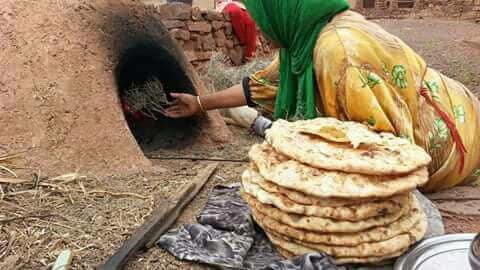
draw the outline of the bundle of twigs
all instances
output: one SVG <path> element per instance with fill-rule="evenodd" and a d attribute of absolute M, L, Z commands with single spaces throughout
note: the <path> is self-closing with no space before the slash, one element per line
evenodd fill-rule
<path fill-rule="evenodd" d="M 158 113 L 165 116 L 166 114 L 166 108 L 172 104 L 168 101 L 167 96 L 162 83 L 156 78 L 147 80 L 144 84 L 138 85 L 132 84 L 132 86 L 124 92 L 124 99 L 127 103 L 132 113 L 136 113 L 139 112 L 146 116 L 151 118 L 157 120 L 156 114 Z"/>

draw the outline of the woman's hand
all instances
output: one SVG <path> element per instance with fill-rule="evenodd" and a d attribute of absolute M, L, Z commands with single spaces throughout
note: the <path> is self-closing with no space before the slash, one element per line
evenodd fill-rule
<path fill-rule="evenodd" d="M 197 96 L 181 93 L 171 93 L 170 95 L 175 99 L 170 107 L 166 109 L 167 116 L 173 118 L 180 118 L 189 117 L 199 113 L 222 108 L 226 108 L 237 107 L 247 105 L 246 98 L 242 86 L 239 84 L 228 89 L 207 95 L 203 95 L 197 99 Z"/>
<path fill-rule="evenodd" d="M 178 93 L 171 93 L 171 96 L 175 99 L 172 106 L 168 107 L 166 110 L 167 116 L 173 118 L 183 118 L 192 116 L 199 113 L 201 109 L 196 96 L 188 94 Z"/>

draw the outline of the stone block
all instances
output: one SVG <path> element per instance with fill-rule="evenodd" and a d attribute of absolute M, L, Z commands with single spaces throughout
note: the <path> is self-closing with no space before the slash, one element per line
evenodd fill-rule
<path fill-rule="evenodd" d="M 196 50 L 195 45 L 196 45 L 196 41 L 188 40 L 190 41 L 185 41 L 185 44 L 184 42 L 183 47 L 184 51 L 194 51 Z"/>
<path fill-rule="evenodd" d="M 203 20 L 202 12 L 200 8 L 199 7 L 196 7 L 192 8 L 191 12 L 191 16 L 192 20 L 197 21 Z"/>
<path fill-rule="evenodd" d="M 168 19 L 185 20 L 189 20 L 191 17 L 191 7 L 183 3 L 173 3 L 169 4 L 161 5 L 159 8 L 160 15 L 162 16 L 162 19 Z"/>
<path fill-rule="evenodd" d="M 220 21 L 224 21 L 225 19 L 223 13 L 212 10 L 207 10 L 204 14 L 204 18 L 210 21 L 216 21 L 214 20 Z"/>
<path fill-rule="evenodd" d="M 211 58 L 213 53 L 211 52 L 197 52 L 197 60 L 203 61 L 207 60 L 211 60 L 209 59 Z"/>
<path fill-rule="evenodd" d="M 179 29 L 173 29 L 169 31 L 171 36 L 175 39 L 178 40 L 190 40 L 190 32 L 185 30 Z"/>
<path fill-rule="evenodd" d="M 202 46 L 202 41 L 200 37 L 198 39 L 194 41 L 195 43 L 195 50 L 200 51 L 203 49 Z"/>
<path fill-rule="evenodd" d="M 213 21 L 212 24 L 213 29 L 216 31 L 223 28 L 225 25 L 226 24 L 222 21 Z"/>
<path fill-rule="evenodd" d="M 211 24 L 208 23 L 203 21 L 199 21 L 195 22 L 191 22 L 187 23 L 188 30 L 192 31 L 193 32 L 209 33 L 212 31 L 212 27 Z"/>
<path fill-rule="evenodd" d="M 190 62 L 197 61 L 203 61 L 208 60 L 211 58 L 212 54 L 212 52 L 207 52 L 189 51 L 185 51 L 184 53 L 187 58 Z"/>
<path fill-rule="evenodd" d="M 207 51 L 212 50 L 214 50 L 216 46 L 216 44 L 215 40 L 212 36 L 212 35 L 201 36 L 202 46 L 202 48 Z"/>
<path fill-rule="evenodd" d="M 224 32 L 225 31 L 220 30 L 213 33 L 214 38 L 216 38 L 225 39 L 226 41 L 226 36 Z"/>
<path fill-rule="evenodd" d="M 200 38 L 200 34 L 196 33 L 192 33 L 194 32 L 190 33 L 190 39 L 192 40 L 196 40 Z"/>
<path fill-rule="evenodd" d="M 226 40 L 222 39 L 215 38 L 216 47 L 222 48 L 226 46 Z"/>
<path fill-rule="evenodd" d="M 185 22 L 180 20 L 162 20 L 162 22 L 165 26 L 169 30 L 173 28 L 185 28 L 186 26 Z"/>
<path fill-rule="evenodd" d="M 467 20 L 475 20 L 478 16 L 477 17 L 477 12 L 475 11 L 470 11 L 468 12 L 462 13 L 461 18 Z"/>

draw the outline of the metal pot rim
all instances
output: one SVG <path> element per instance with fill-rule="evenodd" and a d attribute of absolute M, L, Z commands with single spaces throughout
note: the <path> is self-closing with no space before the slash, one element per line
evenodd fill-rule
<path fill-rule="evenodd" d="M 468 256 L 469 256 L 469 259 L 472 269 L 480 269 L 480 233 L 474 237 L 474 238 L 471 244 Z M 479 245 L 479 249 L 475 251 L 479 252 L 477 253 L 475 252 L 474 247 L 475 245 Z"/>

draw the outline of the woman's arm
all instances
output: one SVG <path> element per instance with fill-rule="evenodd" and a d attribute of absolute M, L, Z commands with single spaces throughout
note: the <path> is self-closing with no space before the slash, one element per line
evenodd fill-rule
<path fill-rule="evenodd" d="M 199 113 L 203 111 L 242 106 L 247 105 L 247 102 L 242 85 L 238 84 L 228 89 L 211 94 L 199 97 L 193 95 L 180 93 L 171 93 L 171 95 L 175 100 L 173 105 L 166 110 L 168 116 L 174 118 L 179 118 L 188 117 Z"/>

